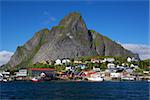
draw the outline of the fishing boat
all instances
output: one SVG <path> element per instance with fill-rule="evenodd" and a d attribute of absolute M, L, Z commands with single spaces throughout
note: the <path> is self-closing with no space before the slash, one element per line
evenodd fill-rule
<path fill-rule="evenodd" d="M 30 80 L 33 82 L 40 82 L 41 80 L 37 78 L 35 78 L 35 77 Z"/>

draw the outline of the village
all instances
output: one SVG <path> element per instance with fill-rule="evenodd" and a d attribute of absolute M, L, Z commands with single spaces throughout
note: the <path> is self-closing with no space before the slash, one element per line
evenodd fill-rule
<path fill-rule="evenodd" d="M 144 66 L 149 70 L 144 70 L 137 64 L 138 60 L 134 58 L 128 57 L 123 61 L 121 61 L 115 58 L 111 57 L 101 58 L 92 58 L 85 59 L 80 60 L 64 59 L 58 59 L 52 62 L 52 61 L 47 60 L 43 60 L 27 68 L 21 68 L 18 70 L 12 72 L 8 71 L 0 71 L 0 80 L 1 82 L 18 81 L 30 81 L 34 82 L 59 80 L 60 81 L 94 81 L 98 82 L 107 81 L 146 81 L 150 82 L 150 66 Z"/>

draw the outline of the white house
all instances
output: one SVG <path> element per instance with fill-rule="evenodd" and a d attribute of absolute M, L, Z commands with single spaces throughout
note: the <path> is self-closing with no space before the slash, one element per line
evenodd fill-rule
<path fill-rule="evenodd" d="M 97 68 L 93 67 L 93 71 L 100 71 L 100 68 Z"/>
<path fill-rule="evenodd" d="M 137 59 L 133 57 L 132 60 L 133 61 L 139 61 Z"/>
<path fill-rule="evenodd" d="M 125 67 L 124 66 L 120 66 L 118 64 L 116 68 L 125 69 Z"/>
<path fill-rule="evenodd" d="M 129 66 L 136 69 L 140 67 L 137 65 L 132 64 Z"/>
<path fill-rule="evenodd" d="M 143 71 L 144 74 L 149 74 L 150 72 L 148 71 Z"/>
<path fill-rule="evenodd" d="M 3 76 L 0 72 L 0 81 L 4 80 L 3 79 Z"/>
<path fill-rule="evenodd" d="M 137 69 L 140 67 L 138 65 L 134 65 L 134 68 Z"/>
<path fill-rule="evenodd" d="M 105 59 L 101 62 L 107 62 L 105 61 L 110 62 L 114 62 L 116 60 L 113 58 L 103 58 Z"/>
<path fill-rule="evenodd" d="M 71 66 L 67 66 L 65 69 L 66 71 L 67 69 L 67 71 L 72 69 L 72 67 Z"/>
<path fill-rule="evenodd" d="M 96 59 L 91 59 L 91 62 L 94 63 L 100 63 L 100 60 Z"/>
<path fill-rule="evenodd" d="M 107 61 L 110 62 L 114 62 L 116 60 L 113 58 L 107 58 Z"/>
<path fill-rule="evenodd" d="M 64 64 L 72 62 L 68 59 L 63 59 L 62 62 Z"/>
<path fill-rule="evenodd" d="M 123 63 L 120 65 L 124 66 L 127 64 Z"/>
<path fill-rule="evenodd" d="M 131 56 L 130 58 L 129 56 L 127 59 L 127 62 L 131 62 L 132 60 Z"/>
<path fill-rule="evenodd" d="M 55 65 L 61 65 L 62 64 L 60 59 L 58 59 L 55 61 Z"/>
<path fill-rule="evenodd" d="M 133 70 L 129 68 L 128 67 L 125 71 L 130 74 L 133 73 Z"/>
<path fill-rule="evenodd" d="M 27 75 L 27 69 L 23 69 L 19 70 L 19 72 L 16 72 L 16 77 L 26 77 Z"/>
<path fill-rule="evenodd" d="M 121 74 L 119 73 L 110 73 L 110 77 L 113 78 L 120 78 L 121 76 Z"/>
<path fill-rule="evenodd" d="M 72 63 L 78 64 L 82 64 L 82 61 L 78 60 L 76 60 Z"/>
<path fill-rule="evenodd" d="M 128 57 L 127 60 L 127 62 L 138 61 L 137 59 L 133 57 L 134 58 Z"/>
<path fill-rule="evenodd" d="M 10 77 L 10 72 L 3 71 L 1 74 L 4 75 L 2 76 L 6 78 Z"/>
<path fill-rule="evenodd" d="M 115 68 L 115 64 L 113 63 L 108 63 L 107 66 L 109 68 Z"/>

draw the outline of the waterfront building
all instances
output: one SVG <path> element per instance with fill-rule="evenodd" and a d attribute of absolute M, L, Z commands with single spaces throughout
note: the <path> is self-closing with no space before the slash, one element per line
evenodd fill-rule
<path fill-rule="evenodd" d="M 15 79 L 18 80 L 26 80 L 27 76 L 27 69 L 20 69 L 19 72 L 15 72 L 16 76 L 15 74 Z"/>
<path fill-rule="evenodd" d="M 3 79 L 3 76 L 0 72 L 0 83 Z"/>
<path fill-rule="evenodd" d="M 41 75 L 41 73 L 44 73 L 47 77 L 51 77 L 51 78 L 55 77 L 56 71 L 55 69 L 49 68 L 28 68 L 28 72 L 29 76 L 33 77 L 37 77 Z"/>
<path fill-rule="evenodd" d="M 113 72 L 111 73 L 110 74 L 111 79 L 112 78 L 116 78 L 117 79 L 121 77 L 121 73 L 117 73 Z"/>
<path fill-rule="evenodd" d="M 1 81 L 6 81 L 4 82 L 11 80 L 11 77 L 10 72 L 6 71 L 2 71 L 1 74 Z"/>
<path fill-rule="evenodd" d="M 3 71 L 1 74 L 2 74 L 4 78 L 9 78 L 10 76 L 10 72 Z"/>
<path fill-rule="evenodd" d="M 89 80 L 90 81 L 103 81 L 103 79 L 100 72 L 86 71 L 84 71 L 85 74 L 85 78 Z"/>
<path fill-rule="evenodd" d="M 16 72 L 16 77 L 26 77 L 27 75 L 27 69 L 20 69 L 19 72 Z"/>

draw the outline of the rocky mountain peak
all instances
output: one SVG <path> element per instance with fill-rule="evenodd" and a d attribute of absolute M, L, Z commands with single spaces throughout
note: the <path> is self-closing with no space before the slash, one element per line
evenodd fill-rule
<path fill-rule="evenodd" d="M 27 42 L 22 46 L 18 48 L 10 60 L 6 65 L 6 66 L 13 67 L 20 67 L 24 66 L 24 67 L 41 61 L 42 60 L 53 60 L 67 58 L 74 58 L 84 56 L 108 56 L 129 57 L 127 56 L 133 57 L 138 56 L 133 53 L 125 49 L 120 45 L 108 38 L 104 36 L 99 34 L 99 33 L 92 30 L 88 30 L 85 23 L 80 14 L 76 12 L 72 12 L 63 18 L 58 25 L 59 26 L 55 26 L 50 30 L 46 29 L 39 31 Z"/>
<path fill-rule="evenodd" d="M 81 13 L 75 12 L 71 12 L 73 13 L 70 13 L 66 16 L 60 21 L 59 26 L 63 26 L 63 27 L 68 29 L 72 32 L 75 33 L 76 32 L 87 33 L 88 31 L 88 30 L 84 21 L 82 18 L 83 17 L 79 14 Z"/>

